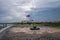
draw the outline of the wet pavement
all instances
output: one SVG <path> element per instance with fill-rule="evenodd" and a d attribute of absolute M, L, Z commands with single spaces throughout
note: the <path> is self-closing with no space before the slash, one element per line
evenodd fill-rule
<path fill-rule="evenodd" d="M 33 31 L 28 28 L 11 28 L 1 40 L 60 40 L 60 29 L 52 28 L 45 27 L 44 29 L 44 27 L 40 27 L 40 30 L 35 30 Z"/>

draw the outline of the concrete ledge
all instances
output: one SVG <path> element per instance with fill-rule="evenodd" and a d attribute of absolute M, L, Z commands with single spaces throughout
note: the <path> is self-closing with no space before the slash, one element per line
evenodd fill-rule
<path fill-rule="evenodd" d="M 2 35 L 3 37 L 6 33 L 11 27 L 12 26 L 7 26 L 9 27 L 2 28 L 0 31 L 0 40 L 2 37 Z"/>

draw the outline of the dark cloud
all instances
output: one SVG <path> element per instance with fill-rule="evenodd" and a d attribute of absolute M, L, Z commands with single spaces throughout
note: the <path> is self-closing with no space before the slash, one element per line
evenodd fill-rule
<path fill-rule="evenodd" d="M 34 19 L 36 21 L 60 21 L 60 0 L 34 0 L 36 1 L 32 0 L 0 0 L 0 22 L 14 22 L 19 21 L 20 23 L 20 21 L 28 19 L 27 17 L 26 19 L 26 15 L 29 14 L 31 15 L 31 18 L 29 18 L 30 20 Z"/>
<path fill-rule="evenodd" d="M 29 19 L 33 19 L 33 17 L 36 22 L 36 20 L 39 21 L 60 21 L 60 7 L 58 8 L 51 8 L 39 9 L 41 8 L 32 9 L 34 10 L 30 12 L 30 13 L 32 17 Z M 41 12 L 41 10 L 42 10 L 42 11 Z M 32 13 L 33 13 L 33 14 L 32 15 Z"/>

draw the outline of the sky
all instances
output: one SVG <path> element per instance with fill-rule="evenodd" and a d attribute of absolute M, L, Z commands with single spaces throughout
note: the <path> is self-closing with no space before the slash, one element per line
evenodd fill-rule
<path fill-rule="evenodd" d="M 32 20 L 41 22 L 52 21 L 60 21 L 60 0 L 0 0 L 0 23 L 3 22 L 16 22 L 27 21 L 25 20 L 29 21 L 27 20 L 31 21 Z M 30 17 L 26 17 L 26 15 L 32 15 Z"/>

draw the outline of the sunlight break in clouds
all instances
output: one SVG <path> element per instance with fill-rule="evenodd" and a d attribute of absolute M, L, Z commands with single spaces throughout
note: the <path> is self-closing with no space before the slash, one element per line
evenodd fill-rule
<path fill-rule="evenodd" d="M 26 13 L 26 11 L 31 11 L 32 9 L 33 8 L 34 8 L 33 2 L 35 1 L 31 0 L 24 0 L 26 1 L 22 0 L 0 0 L 1 4 L 1 6 L 4 6 L 0 8 L 4 9 L 1 11 L 6 11 L 5 15 L 6 14 L 9 14 L 5 16 L 4 13 L 3 14 L 4 16 L 1 16 L 3 20 L 7 19 L 6 20 L 10 19 L 10 20 L 14 21 L 14 19 L 18 20 L 18 18 L 21 22 L 21 20 L 25 20 L 29 18 L 26 18 L 26 15 L 30 13 Z M 11 17 L 8 17 L 9 16 Z"/>
<path fill-rule="evenodd" d="M 46 20 L 46 21 L 49 21 L 50 20 L 50 21 L 53 20 L 54 21 L 54 20 L 60 20 L 60 19 L 57 18 L 58 16 L 60 17 L 59 14 L 57 16 L 56 13 L 58 13 L 58 12 L 60 13 L 59 8 L 60 8 L 60 0 L 0 0 L 0 17 L 1 19 L 0 20 L 1 22 L 7 22 L 8 21 L 8 22 L 15 22 L 16 20 L 19 21 L 19 22 L 23 20 L 28 20 L 28 18 L 25 16 L 29 14 L 32 15 L 32 18 L 38 21 L 45 21 Z M 6 19 L 7 21 L 4 21 Z M 38 15 L 38 17 L 36 15 Z M 54 19 L 56 17 L 56 19 Z M 51 10 L 52 10 L 52 11 Z M 48 14 L 48 15 L 47 14 Z M 50 15 L 49 14 L 50 14 Z M 49 15 L 49 16 L 48 15 Z M 38 20 L 37 20 L 38 19 Z"/>

